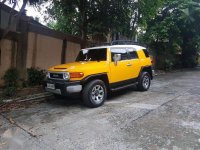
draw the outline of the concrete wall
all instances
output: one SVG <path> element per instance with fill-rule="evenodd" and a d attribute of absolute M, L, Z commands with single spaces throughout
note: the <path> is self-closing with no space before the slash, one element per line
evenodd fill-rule
<path fill-rule="evenodd" d="M 61 39 L 43 35 L 41 34 L 30 32 L 29 31 L 28 36 L 27 59 L 26 68 L 35 67 L 37 67 L 43 69 L 47 69 L 52 66 L 56 65 L 61 64 L 61 57 L 63 46 L 63 40 Z M 69 41 L 68 40 L 66 45 L 65 52 L 65 63 L 69 62 L 73 62 L 78 54 L 81 48 L 81 45 L 77 43 Z"/>
<path fill-rule="evenodd" d="M 4 42 L 0 46 L 1 46 L 0 57 L 0 86 L 2 86 L 2 82 L 1 78 L 2 78 L 6 70 L 12 67 L 16 67 L 20 72 L 20 78 L 26 78 L 26 69 L 31 67 L 43 69 L 47 69 L 52 66 L 63 63 L 69 62 L 73 62 L 81 48 L 82 47 L 86 46 L 87 42 L 78 37 L 67 35 L 61 32 L 58 32 L 40 24 L 29 17 L 23 16 L 20 20 L 19 25 L 16 32 L 14 22 L 11 30 L 5 38 Z M 0 4 L 1 9 L 0 10 L 0 34 L 2 34 L 4 30 L 7 26 L 9 17 L 10 9 L 7 5 Z M 13 11 L 13 15 L 18 13 L 17 11 Z M 14 18 L 12 15 L 12 20 Z"/>
<path fill-rule="evenodd" d="M 16 65 L 16 61 L 15 63 L 16 57 L 15 53 L 16 51 L 17 45 L 16 45 L 17 43 L 13 41 L 4 39 L 1 44 L 0 51 L 0 85 L 4 84 L 3 83 L 2 77 L 4 76 L 6 70 L 7 70 L 11 67 Z"/>
<path fill-rule="evenodd" d="M 28 68 L 33 67 L 37 67 L 43 69 L 47 69 L 51 66 L 62 63 L 61 62 L 62 43 L 63 41 L 60 39 L 59 39 L 43 35 L 31 32 L 29 32 L 28 35 L 28 44 L 27 59 L 27 63 L 26 67 Z"/>
<path fill-rule="evenodd" d="M 41 69 L 45 69 L 45 70 L 52 66 L 56 65 L 61 64 L 61 54 L 63 54 L 62 49 L 63 51 L 63 41 L 62 39 L 44 35 L 32 32 L 28 32 L 27 47 L 26 65 L 25 63 L 26 68 L 36 67 Z M 20 60 L 16 60 L 17 53 L 18 51 L 17 42 L 10 40 L 6 39 L 2 42 L 1 46 L 0 57 L 0 86 L 4 85 L 3 84 L 3 80 L 1 79 L 3 76 L 6 70 L 7 70 L 11 67 L 16 67 L 16 63 Z M 65 59 L 65 63 L 75 61 L 76 58 L 81 48 L 81 44 L 73 41 L 68 40 L 65 49 L 64 47 L 65 53 L 64 51 Z"/>
<path fill-rule="evenodd" d="M 76 58 L 81 48 L 81 45 L 76 43 L 70 42 L 68 40 L 67 45 L 65 58 L 65 62 L 71 62 L 75 61 Z"/>

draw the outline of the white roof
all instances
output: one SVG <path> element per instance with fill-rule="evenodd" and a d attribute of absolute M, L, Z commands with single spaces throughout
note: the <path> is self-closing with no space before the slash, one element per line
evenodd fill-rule
<path fill-rule="evenodd" d="M 104 46 L 94 47 L 82 49 L 83 50 L 89 50 L 96 49 L 109 48 L 120 48 L 124 47 L 129 48 L 133 48 L 137 51 L 138 50 L 145 49 L 147 48 L 137 45 L 113 45 L 111 46 Z"/>

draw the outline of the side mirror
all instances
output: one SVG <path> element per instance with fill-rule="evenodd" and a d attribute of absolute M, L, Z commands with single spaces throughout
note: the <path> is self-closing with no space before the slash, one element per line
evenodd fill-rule
<path fill-rule="evenodd" d="M 116 66 L 117 64 L 117 62 L 121 60 L 121 54 L 114 54 L 113 59 Z"/>

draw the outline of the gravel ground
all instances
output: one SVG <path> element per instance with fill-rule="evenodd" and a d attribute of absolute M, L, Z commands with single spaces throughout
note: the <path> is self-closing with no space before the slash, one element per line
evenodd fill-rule
<path fill-rule="evenodd" d="M 14 150 L 18 149 L 23 150 L 50 150 L 55 149 L 59 150 L 64 149 L 87 150 L 123 150 L 127 149 L 134 150 L 149 150 L 166 150 L 170 149 L 179 150 L 200 150 L 200 144 L 200 69 L 193 70 L 188 70 L 172 73 L 168 73 L 158 76 L 152 81 L 152 85 L 149 91 L 145 92 L 139 92 L 132 88 L 117 92 L 112 94 L 102 107 L 91 109 L 84 107 L 78 99 L 58 99 L 52 100 L 44 103 L 31 106 L 30 108 L 17 110 L 0 114 L 0 149 L 5 150 Z"/>

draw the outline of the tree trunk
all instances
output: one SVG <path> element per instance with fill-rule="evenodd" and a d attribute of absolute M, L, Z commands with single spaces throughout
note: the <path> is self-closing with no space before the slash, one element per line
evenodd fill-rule
<path fill-rule="evenodd" d="M 87 38 L 87 28 L 88 24 L 87 11 L 87 0 L 81 0 L 80 3 L 79 8 L 81 15 L 81 20 L 82 22 L 80 30 L 81 30 L 81 38 L 84 40 L 88 39 Z"/>
<path fill-rule="evenodd" d="M 7 35 L 10 30 L 11 26 L 12 26 L 12 22 L 10 21 L 12 21 L 13 13 L 17 3 L 15 2 L 13 5 L 13 6 L 9 14 L 8 24 L 7 27 L 3 32 L 2 36 L 0 38 L 0 47 L 1 45 L 2 39 Z M 3 0 L 1 5 L 4 5 L 2 4 L 6 2 L 5 1 L 4 1 Z"/>
<path fill-rule="evenodd" d="M 81 38 L 84 40 L 88 39 L 87 38 L 87 32 L 85 27 L 82 27 L 81 30 Z"/>
<path fill-rule="evenodd" d="M 87 38 L 87 27 L 88 25 L 87 20 L 85 15 L 84 14 L 83 21 L 81 31 L 81 36 L 83 40 L 86 40 Z"/>
<path fill-rule="evenodd" d="M 23 0 L 23 3 L 21 8 L 18 14 L 16 21 L 16 26 L 18 26 L 20 19 L 25 9 L 26 5 L 28 1 L 29 0 Z"/>
<path fill-rule="evenodd" d="M 9 18 L 8 25 L 6 29 L 5 29 L 3 34 L 0 39 L 0 47 L 1 45 L 2 39 L 5 38 L 5 37 L 11 29 L 11 26 L 14 24 L 16 24 L 16 29 L 18 27 L 19 21 L 21 16 L 24 11 L 25 8 L 28 0 L 23 0 L 23 3 L 21 8 L 17 16 L 16 21 L 17 22 L 12 22 L 12 19 L 13 15 L 12 14 L 15 8 L 17 3 L 15 2 L 10 13 Z"/>
<path fill-rule="evenodd" d="M 7 0 L 4 0 L 0 3 L 4 4 L 6 1 Z"/>

